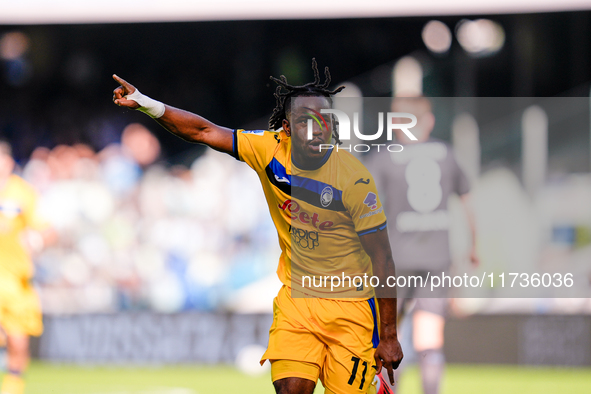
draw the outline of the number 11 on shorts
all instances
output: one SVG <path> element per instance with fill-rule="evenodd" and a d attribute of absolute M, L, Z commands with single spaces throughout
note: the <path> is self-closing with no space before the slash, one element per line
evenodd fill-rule
<path fill-rule="evenodd" d="M 360 361 L 360 358 L 353 356 L 350 360 L 354 362 L 352 373 L 348 381 L 348 385 L 352 385 L 355 380 L 355 379 L 358 369 Z M 367 361 L 363 361 L 364 371 L 363 369 L 361 382 L 359 388 L 361 391 L 365 382 L 365 381 L 368 365 Z"/>

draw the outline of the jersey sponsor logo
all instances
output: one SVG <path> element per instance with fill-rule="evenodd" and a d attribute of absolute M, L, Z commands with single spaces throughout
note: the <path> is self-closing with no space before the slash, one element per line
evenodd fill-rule
<path fill-rule="evenodd" d="M 275 179 L 279 182 L 286 183 L 290 184 L 290 180 L 285 177 L 281 177 L 281 179 L 278 175 L 274 174 Z"/>
<path fill-rule="evenodd" d="M 319 231 L 306 230 L 295 227 L 290 225 L 289 229 L 291 236 L 292 241 L 300 248 L 305 249 L 314 250 L 319 244 Z"/>
<path fill-rule="evenodd" d="M 377 202 L 377 196 L 376 194 L 372 192 L 368 192 L 363 203 L 369 207 L 372 211 L 376 209 L 378 207 Z"/>
<path fill-rule="evenodd" d="M 296 201 L 290 199 L 285 201 L 282 205 L 277 205 L 280 209 L 287 212 L 292 220 L 298 221 L 304 224 L 312 224 L 313 227 L 318 229 L 321 231 L 329 230 L 335 223 L 331 221 L 321 221 L 319 217 L 318 213 L 312 213 L 312 215 L 304 211 Z"/>
<path fill-rule="evenodd" d="M 381 213 L 383 211 L 383 207 L 380 207 L 380 208 L 374 211 L 370 212 L 367 213 L 359 216 L 360 219 L 364 219 L 364 218 L 368 217 Z"/>
<path fill-rule="evenodd" d="M 333 199 L 333 190 L 331 186 L 326 186 L 322 191 L 321 193 L 320 200 L 322 207 L 328 207 L 331 203 Z"/>
<path fill-rule="evenodd" d="M 240 133 L 247 134 L 251 134 L 260 136 L 264 135 L 264 130 L 244 130 Z"/>
<path fill-rule="evenodd" d="M 370 183 L 370 179 L 368 179 L 370 178 L 366 179 L 361 178 L 355 182 L 354 185 L 356 185 L 360 183 L 368 185 Z"/>

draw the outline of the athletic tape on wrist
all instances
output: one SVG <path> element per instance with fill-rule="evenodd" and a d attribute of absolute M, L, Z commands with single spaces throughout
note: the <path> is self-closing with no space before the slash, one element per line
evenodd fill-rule
<path fill-rule="evenodd" d="M 126 99 L 135 101 L 141 106 L 137 110 L 145 113 L 153 118 L 159 118 L 163 115 L 165 111 L 165 107 L 163 103 L 153 99 L 147 96 L 140 93 L 137 88 L 132 94 L 129 94 L 124 97 Z"/>

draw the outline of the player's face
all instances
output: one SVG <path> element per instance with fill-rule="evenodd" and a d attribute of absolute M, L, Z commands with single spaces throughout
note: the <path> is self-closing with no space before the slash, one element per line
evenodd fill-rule
<path fill-rule="evenodd" d="M 326 154 L 328 147 L 324 145 L 321 150 L 321 144 L 329 144 L 331 139 L 332 129 L 332 122 L 330 114 L 320 114 L 321 109 L 326 109 L 330 108 L 330 101 L 325 97 L 316 97 L 298 97 L 292 101 L 292 111 L 289 117 L 289 130 L 291 134 L 293 154 L 296 155 L 296 159 L 315 160 L 319 160 Z M 308 120 L 311 120 L 312 128 L 312 139 L 308 139 Z"/>

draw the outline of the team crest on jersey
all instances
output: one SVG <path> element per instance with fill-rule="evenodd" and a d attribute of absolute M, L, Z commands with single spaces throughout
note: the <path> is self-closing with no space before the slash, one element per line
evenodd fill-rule
<path fill-rule="evenodd" d="M 320 198 L 321 204 L 321 205 L 326 208 L 330 205 L 333 199 L 333 190 L 331 186 L 327 186 L 322 190 Z"/>
<path fill-rule="evenodd" d="M 377 198 L 376 194 L 372 192 L 368 192 L 368 193 L 363 203 L 369 207 L 372 211 L 376 209 L 378 205 L 377 204 Z"/>

